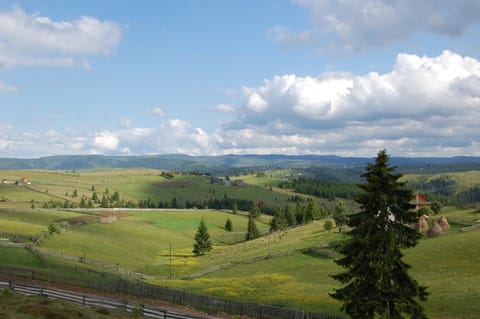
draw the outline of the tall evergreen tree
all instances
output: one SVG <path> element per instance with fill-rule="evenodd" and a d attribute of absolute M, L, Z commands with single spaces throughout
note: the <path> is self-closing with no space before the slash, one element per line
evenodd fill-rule
<path fill-rule="evenodd" d="M 208 231 L 206 226 L 203 220 L 201 220 L 196 234 L 195 236 L 195 240 L 193 252 L 196 255 L 203 255 L 207 252 L 208 252 L 212 249 L 212 245 Z"/>
<path fill-rule="evenodd" d="M 315 202 L 312 198 L 310 198 L 306 209 L 305 216 L 305 222 L 310 222 L 316 219 L 318 215 L 318 208 Z"/>
<path fill-rule="evenodd" d="M 270 223 L 270 232 L 273 232 L 287 228 L 288 225 L 286 220 L 285 215 L 280 208 L 281 207 L 275 206 L 274 209 L 274 215 Z"/>
<path fill-rule="evenodd" d="M 418 303 L 418 299 L 425 300 L 428 294 L 425 287 L 421 286 L 408 275 L 407 271 L 410 266 L 402 261 L 402 249 L 411 248 L 417 244 L 420 234 L 408 225 L 416 221 L 416 215 L 411 211 L 412 206 L 409 202 L 413 194 L 411 190 L 404 188 L 404 183 L 398 181 L 402 174 L 393 174 L 394 167 L 388 165 L 389 157 L 384 149 L 378 153 L 374 164 L 368 164 L 365 173 L 360 176 L 366 179 L 366 184 L 361 185 L 363 192 L 355 199 L 361 205 L 361 212 L 351 215 L 347 223 L 353 229 L 347 233 L 351 238 L 338 250 L 345 256 L 335 262 L 348 270 L 332 277 L 346 285 L 330 295 L 342 303 L 342 310 L 352 318 L 373 318 L 377 316 L 383 318 L 402 318 L 406 316 L 413 318 L 426 318 L 422 306 Z"/>
<path fill-rule="evenodd" d="M 248 220 L 247 231 L 245 239 L 248 241 L 251 240 L 258 238 L 260 235 L 257 227 L 255 223 L 254 218 L 252 215 L 253 214 L 249 214 Z"/>

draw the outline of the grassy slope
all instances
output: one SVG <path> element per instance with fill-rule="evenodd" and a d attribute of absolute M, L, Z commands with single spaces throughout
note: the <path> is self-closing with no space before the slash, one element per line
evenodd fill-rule
<path fill-rule="evenodd" d="M 60 300 L 53 300 L 40 296 L 33 296 L 29 297 L 9 290 L 0 290 L 0 317 L 7 319 L 48 319 L 52 318 L 59 319 L 75 319 L 84 318 L 99 319 L 130 318 L 129 313 L 97 308 L 90 308 Z"/>
<path fill-rule="evenodd" d="M 15 233 L 22 234 L 30 236 L 34 235 L 38 235 L 43 231 L 48 231 L 48 225 L 56 221 L 66 218 L 81 216 L 81 214 L 77 213 L 64 211 L 44 210 L 39 211 L 33 210 L 4 210 L 0 210 L 0 232 Z"/>
<path fill-rule="evenodd" d="M 214 244 L 221 245 L 226 241 L 242 240 L 246 229 L 247 220 L 245 216 L 228 214 L 220 211 L 195 211 L 173 212 L 164 211 L 148 212 L 129 212 L 130 216 L 110 224 L 104 224 L 94 223 L 75 227 L 59 235 L 50 236 L 43 241 L 39 248 L 48 251 L 61 251 L 66 254 L 76 256 L 82 256 L 85 250 L 88 259 L 99 261 L 136 271 L 161 276 L 167 276 L 169 265 L 169 247 L 172 242 L 174 262 L 177 266 L 175 274 L 179 276 L 187 273 L 189 269 L 197 264 L 198 259 L 192 258 L 193 239 L 200 220 L 204 219 Z M 223 229 L 227 218 L 231 219 L 235 231 L 240 232 L 240 237 L 235 233 L 229 233 Z M 257 223 L 260 231 L 266 231 L 269 226 L 265 223 Z"/>
<path fill-rule="evenodd" d="M 232 198 L 258 200 L 262 200 L 271 205 L 277 204 L 283 207 L 287 202 L 288 195 L 270 190 L 262 185 L 251 185 L 238 188 L 215 184 L 210 184 L 210 177 L 202 176 L 176 175 L 173 180 L 168 180 L 160 176 L 161 170 L 132 169 L 128 170 L 83 171 L 75 173 L 70 173 L 36 170 L 0 170 L 0 179 L 6 179 L 10 181 L 18 180 L 22 177 L 27 177 L 32 184 L 28 185 L 0 184 L 0 207 L 12 207 L 29 208 L 33 199 L 38 207 L 51 200 L 79 202 L 84 194 L 88 199 L 92 197 L 92 185 L 100 199 L 108 187 L 109 195 L 118 190 L 121 198 L 137 201 L 149 198 L 156 204 L 161 201 L 170 203 L 174 196 L 181 205 L 188 201 L 202 201 L 211 198 L 221 198 L 225 195 Z M 72 198 L 73 190 L 77 190 L 78 196 Z M 232 180 L 237 178 L 232 176 Z"/>

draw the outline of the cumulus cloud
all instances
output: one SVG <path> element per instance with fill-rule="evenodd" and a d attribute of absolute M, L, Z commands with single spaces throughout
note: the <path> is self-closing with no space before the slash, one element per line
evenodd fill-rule
<path fill-rule="evenodd" d="M 216 154 L 218 150 L 212 138 L 201 128 L 194 127 L 187 122 L 179 119 L 172 119 L 161 123 L 158 127 L 151 128 L 145 127 L 137 127 L 123 128 L 113 131 L 104 130 L 96 132 L 92 132 L 79 129 L 70 128 L 62 130 L 28 131 L 21 131 L 12 126 L 0 123 L 0 152 L 3 156 L 12 157 L 33 157 L 50 155 L 95 154 L 124 155 L 133 154 L 137 155 L 154 154 L 165 154 L 180 153 L 193 155 Z"/>
<path fill-rule="evenodd" d="M 350 152 L 375 153 L 375 149 L 385 147 L 401 153 L 418 152 L 428 155 L 463 150 L 470 154 L 480 135 L 477 120 L 480 116 L 480 92 L 478 86 L 480 79 L 480 61 L 445 50 L 440 56 L 433 57 L 399 54 L 391 71 L 383 74 L 372 72 L 358 77 L 349 73 L 324 73 L 317 77 L 300 77 L 293 75 L 276 76 L 264 82 L 262 86 L 254 88 L 244 87 L 244 102 L 237 120 L 226 125 L 217 139 L 220 146 L 233 152 L 255 149 L 270 152 L 295 153 L 341 153 L 346 155 Z"/>
<path fill-rule="evenodd" d="M 0 81 L 0 93 L 15 93 L 19 91 L 20 90 L 16 87 L 5 84 L 4 83 Z"/>
<path fill-rule="evenodd" d="M 243 101 L 235 107 L 235 120 L 223 123 L 215 132 L 210 133 L 181 119 L 162 120 L 156 127 L 132 127 L 125 125 L 118 130 L 93 132 L 77 130 L 30 132 L 18 130 L 0 122 L 0 152 L 6 156 L 13 154 L 44 155 L 90 153 L 115 154 L 150 154 L 183 153 L 193 155 L 264 153 L 299 154 L 334 154 L 346 156 L 371 156 L 384 147 L 393 155 L 417 156 L 444 156 L 465 155 L 480 156 L 480 129 L 478 123 L 480 116 L 480 61 L 445 50 L 440 56 L 430 57 L 399 53 L 390 71 L 383 73 L 372 72 L 362 75 L 355 75 L 348 73 L 325 73 L 315 76 L 279 75 L 267 80 L 260 87 L 243 87 Z"/>
<path fill-rule="evenodd" d="M 155 108 L 148 109 L 147 112 L 148 114 L 159 117 L 164 117 L 166 115 L 165 111 L 164 111 L 160 108 L 159 107 L 155 107 Z"/>
<path fill-rule="evenodd" d="M 436 34 L 456 37 L 461 35 L 470 27 L 480 21 L 480 2 L 476 0 L 461 0 L 457 1 L 441 0 L 406 0 L 400 1 L 378 0 L 366 0 L 362 1 L 350 0 L 343 1 L 323 0 L 294 0 L 296 4 L 306 8 L 310 13 L 311 26 L 308 30 L 294 31 L 287 27 L 279 25 L 271 27 L 266 33 L 270 38 L 283 45 L 308 44 L 315 44 L 322 43 L 323 48 L 329 45 L 340 46 L 347 49 L 360 50 L 373 46 L 383 46 L 409 36 L 414 32 L 424 30 Z"/>
<path fill-rule="evenodd" d="M 106 131 L 102 131 L 102 132 L 97 133 L 94 139 L 93 146 L 101 150 L 108 151 L 115 150 L 118 148 L 119 144 L 119 139 L 117 134 L 113 132 Z"/>
<path fill-rule="evenodd" d="M 122 35 L 122 27 L 117 23 L 110 21 L 101 21 L 93 17 L 83 16 L 71 21 L 55 21 L 48 17 L 28 14 L 18 6 L 14 6 L 10 11 L 0 11 L 0 63 L 5 67 L 40 65 L 53 66 L 71 66 L 76 65 L 89 68 L 89 64 L 85 57 L 93 55 L 108 55 L 118 46 Z"/>

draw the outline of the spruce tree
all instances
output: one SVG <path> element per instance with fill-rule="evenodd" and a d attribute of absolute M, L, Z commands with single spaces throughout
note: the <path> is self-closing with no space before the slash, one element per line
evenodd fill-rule
<path fill-rule="evenodd" d="M 260 235 L 257 227 L 255 223 L 254 218 L 252 215 L 253 214 L 249 214 L 248 220 L 247 231 L 245 239 L 248 241 L 251 240 L 258 238 Z"/>
<path fill-rule="evenodd" d="M 393 174 L 394 167 L 388 165 L 389 158 L 385 150 L 379 152 L 374 164 L 368 164 L 365 173 L 360 176 L 366 179 L 366 184 L 359 186 L 364 190 L 355 200 L 360 204 L 361 212 L 350 215 L 347 223 L 352 229 L 347 233 L 350 238 L 338 251 L 345 256 L 335 262 L 348 270 L 332 277 L 344 284 L 343 288 L 337 289 L 331 296 L 342 303 L 342 310 L 352 318 L 402 318 L 406 316 L 413 318 L 425 318 L 424 310 L 418 301 L 425 300 L 428 294 L 425 287 L 421 286 L 408 275 L 407 271 L 410 266 L 402 261 L 402 249 L 414 247 L 421 235 L 409 225 L 416 221 L 416 215 L 412 211 L 412 206 L 409 202 L 412 197 L 413 192 L 405 187 L 404 183 L 399 181 L 401 174 Z"/>
<path fill-rule="evenodd" d="M 208 231 L 206 226 L 203 220 L 201 220 L 196 234 L 195 236 L 195 240 L 193 252 L 196 256 L 203 255 L 207 252 L 208 252 L 212 249 L 212 245 Z"/>
<path fill-rule="evenodd" d="M 233 230 L 233 226 L 231 220 L 228 218 L 225 224 L 225 229 L 230 232 Z"/>

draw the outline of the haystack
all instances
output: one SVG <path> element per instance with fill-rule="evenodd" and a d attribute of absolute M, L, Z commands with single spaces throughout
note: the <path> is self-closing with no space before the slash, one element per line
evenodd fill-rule
<path fill-rule="evenodd" d="M 422 217 L 419 217 L 418 221 L 415 226 L 416 226 L 415 228 L 420 232 L 426 231 L 428 230 L 428 226 L 427 219 L 425 216 L 420 216 Z"/>
<path fill-rule="evenodd" d="M 428 235 L 431 236 L 437 236 L 442 234 L 443 233 L 443 229 L 442 228 L 438 223 L 437 221 L 434 221 L 431 226 L 429 230 L 428 231 Z"/>
<path fill-rule="evenodd" d="M 450 226 L 446 217 L 445 216 L 441 216 L 437 221 L 440 227 L 442 228 L 443 232 L 444 232 L 448 231 Z"/>

